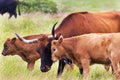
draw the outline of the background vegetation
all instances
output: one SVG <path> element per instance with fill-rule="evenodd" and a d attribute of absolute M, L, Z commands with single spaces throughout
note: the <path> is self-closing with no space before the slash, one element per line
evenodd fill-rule
<path fill-rule="evenodd" d="M 20 6 L 22 15 L 20 16 L 16 19 L 13 17 L 10 19 L 8 19 L 8 14 L 3 15 L 2 17 L 0 14 L 0 35 L 1 33 L 0 40 L 0 52 L 1 54 L 3 47 L 3 45 L 6 39 L 9 38 L 15 37 L 14 33 L 16 32 L 23 36 L 29 35 L 42 33 L 46 34 L 47 33 L 51 33 L 51 29 L 54 23 L 57 21 L 60 23 L 65 16 L 72 12 L 85 11 L 89 11 L 93 12 L 100 11 L 104 11 L 115 10 L 120 11 L 120 0 L 20 0 Z M 42 73 L 39 68 L 40 66 L 40 61 L 39 59 L 36 63 L 35 68 L 33 71 L 28 71 L 26 68 L 26 62 L 23 62 L 21 58 L 17 56 L 3 56 L 0 54 L 0 80 L 49 80 L 56 80 L 57 66 L 58 63 L 55 63 L 50 71 L 46 73 Z M 111 70 L 107 73 L 105 70 L 103 65 L 94 65 L 90 67 L 90 70 L 91 80 L 114 80 L 114 78 L 112 74 L 111 75 Z M 74 70 L 70 71 L 66 69 L 60 79 L 61 80 L 81 80 L 82 78 L 82 77 L 79 73 L 78 68 L 75 66 Z"/>
<path fill-rule="evenodd" d="M 33 12 L 40 11 L 46 13 L 56 13 L 58 9 L 57 8 L 57 4 L 52 0 L 21 0 L 20 3 L 22 11 L 27 12 Z"/>

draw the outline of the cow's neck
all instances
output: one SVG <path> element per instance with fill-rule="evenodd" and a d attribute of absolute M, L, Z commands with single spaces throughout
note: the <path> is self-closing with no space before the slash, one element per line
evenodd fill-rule
<path fill-rule="evenodd" d="M 74 44 L 75 46 L 74 42 L 73 42 L 69 40 L 64 40 L 66 41 L 63 41 L 62 45 L 65 51 L 65 56 L 70 59 L 72 60 L 76 60 L 74 53 Z"/>
<path fill-rule="evenodd" d="M 29 62 L 30 60 L 25 54 L 24 52 L 20 52 L 19 56 L 21 56 L 21 57 L 24 61 Z"/>
<path fill-rule="evenodd" d="M 23 45 L 26 44 L 18 40 L 16 40 L 15 44 L 14 42 L 15 49 L 16 47 L 17 52 L 21 53 L 22 52 L 25 50 L 25 46 Z"/>
<path fill-rule="evenodd" d="M 29 62 L 29 60 L 26 55 L 23 51 L 23 47 L 24 49 L 23 45 L 24 47 L 23 43 L 17 40 L 16 41 L 14 44 L 15 48 L 16 48 L 17 52 L 16 52 L 18 56 L 20 56 L 24 61 Z"/>
<path fill-rule="evenodd" d="M 59 26 L 55 31 L 55 32 L 57 35 L 61 34 L 65 37 L 63 38 L 66 38 L 78 35 L 78 34 L 73 33 L 71 32 L 72 28 L 71 30 L 68 29 L 72 26 L 68 26 L 64 25 L 63 26 Z"/>

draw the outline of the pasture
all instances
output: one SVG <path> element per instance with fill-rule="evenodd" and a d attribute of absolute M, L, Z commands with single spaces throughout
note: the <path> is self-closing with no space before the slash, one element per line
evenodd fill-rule
<path fill-rule="evenodd" d="M 25 36 L 35 34 L 42 34 L 51 33 L 51 30 L 53 25 L 57 20 L 58 22 L 57 26 L 58 25 L 59 25 L 63 18 L 67 15 L 72 12 L 85 11 L 89 11 L 93 12 L 98 11 L 104 11 L 115 10 L 120 11 L 120 0 L 52 0 L 55 1 L 57 3 L 58 11 L 58 13 L 54 14 L 44 13 L 36 12 L 26 13 L 22 13 L 22 10 L 21 13 L 23 15 L 19 16 L 16 20 L 13 16 L 11 19 L 8 19 L 8 15 L 6 14 L 3 16 L 0 15 L 0 52 L 1 54 L 3 47 L 3 45 L 6 39 L 15 37 L 15 32 L 19 33 L 21 36 Z M 0 80 L 49 80 L 57 80 L 56 76 L 57 72 L 57 67 L 58 63 L 54 63 L 54 64 L 49 72 L 45 73 L 42 73 L 40 70 L 40 60 L 39 60 L 36 62 L 34 70 L 32 71 L 27 70 L 26 62 L 23 61 L 20 57 L 16 56 L 3 56 L 0 54 Z M 111 72 L 111 68 L 109 72 L 106 72 L 103 65 L 92 65 L 90 68 L 90 75 L 91 80 L 114 80 L 114 78 Z M 79 73 L 78 67 L 74 66 L 74 70 L 70 71 L 65 68 L 65 69 L 62 75 L 59 79 L 60 80 L 81 80 L 82 78 L 82 77 Z"/>

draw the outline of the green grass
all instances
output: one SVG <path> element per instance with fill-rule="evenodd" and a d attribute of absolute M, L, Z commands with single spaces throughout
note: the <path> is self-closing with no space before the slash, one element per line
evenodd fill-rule
<path fill-rule="evenodd" d="M 8 15 L 0 16 L 0 52 L 2 52 L 3 46 L 4 43 L 7 38 L 10 38 L 15 37 L 15 32 L 19 33 L 22 36 L 36 34 L 45 33 L 43 34 L 50 33 L 53 25 L 56 21 L 58 21 L 60 25 L 60 23 L 65 16 L 72 12 L 79 11 L 97 11 L 120 10 L 120 4 L 119 6 L 120 1 L 118 0 L 107 0 L 103 2 L 103 0 L 53 0 L 57 3 L 59 10 L 58 14 L 46 14 L 35 12 L 37 13 L 24 13 L 16 19 L 13 17 L 10 19 L 6 18 L 8 17 Z M 39 68 L 40 66 L 40 60 L 37 61 L 35 65 L 35 69 L 32 71 L 28 71 L 26 67 L 27 65 L 27 63 L 23 61 L 20 57 L 16 56 L 9 56 L 3 57 L 5 56 L 0 55 L 0 80 L 57 80 L 56 75 L 57 71 L 57 67 L 58 63 L 55 63 L 50 71 L 46 73 L 42 73 Z M 111 71 L 107 73 L 104 68 L 103 65 L 94 65 L 90 67 L 90 80 L 114 80 L 114 78 L 112 74 L 111 75 Z M 68 71 L 65 67 L 65 69 L 62 75 L 59 80 L 81 80 L 82 78 L 82 77 L 79 73 L 79 71 L 76 65 L 73 71 Z"/>
<path fill-rule="evenodd" d="M 104 0 L 106 1 L 102 0 L 54 0 L 57 2 L 58 6 L 59 12 L 66 12 L 67 11 L 69 12 L 78 11 L 76 12 L 81 11 L 99 11 L 114 10 L 120 10 L 120 4 L 119 6 L 120 1 L 118 0 Z"/>

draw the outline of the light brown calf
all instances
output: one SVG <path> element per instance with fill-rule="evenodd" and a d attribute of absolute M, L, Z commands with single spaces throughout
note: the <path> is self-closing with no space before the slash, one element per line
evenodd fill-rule
<path fill-rule="evenodd" d="M 4 44 L 4 48 L 2 52 L 2 55 L 6 56 L 7 55 L 17 55 L 21 57 L 22 59 L 28 63 L 27 66 L 27 67 L 29 70 L 33 70 L 34 68 L 35 61 L 39 59 L 40 58 L 40 54 L 38 53 L 37 52 L 37 48 L 38 48 L 40 43 L 34 43 L 28 44 L 20 41 L 19 39 L 13 38 L 12 39 L 8 38 L 5 42 Z M 40 38 L 44 36 L 47 36 L 47 34 L 40 34 L 38 35 L 32 35 L 24 37 L 25 39 L 29 39 Z"/>
<path fill-rule="evenodd" d="M 68 38 L 63 39 L 63 38 L 61 35 L 58 40 L 54 40 L 53 39 L 51 48 L 52 52 L 52 60 L 55 61 L 62 58 L 62 57 L 66 57 L 65 56 L 70 59 L 79 67 L 83 67 L 83 73 L 85 78 L 88 77 L 89 77 L 89 67 L 90 65 L 95 63 L 108 65 L 111 64 L 112 64 L 114 71 L 115 76 L 118 80 L 120 77 L 119 65 L 118 67 L 120 60 L 120 33 L 112 33 L 100 34 L 90 33 L 92 34 L 87 34 L 79 36 Z"/>

